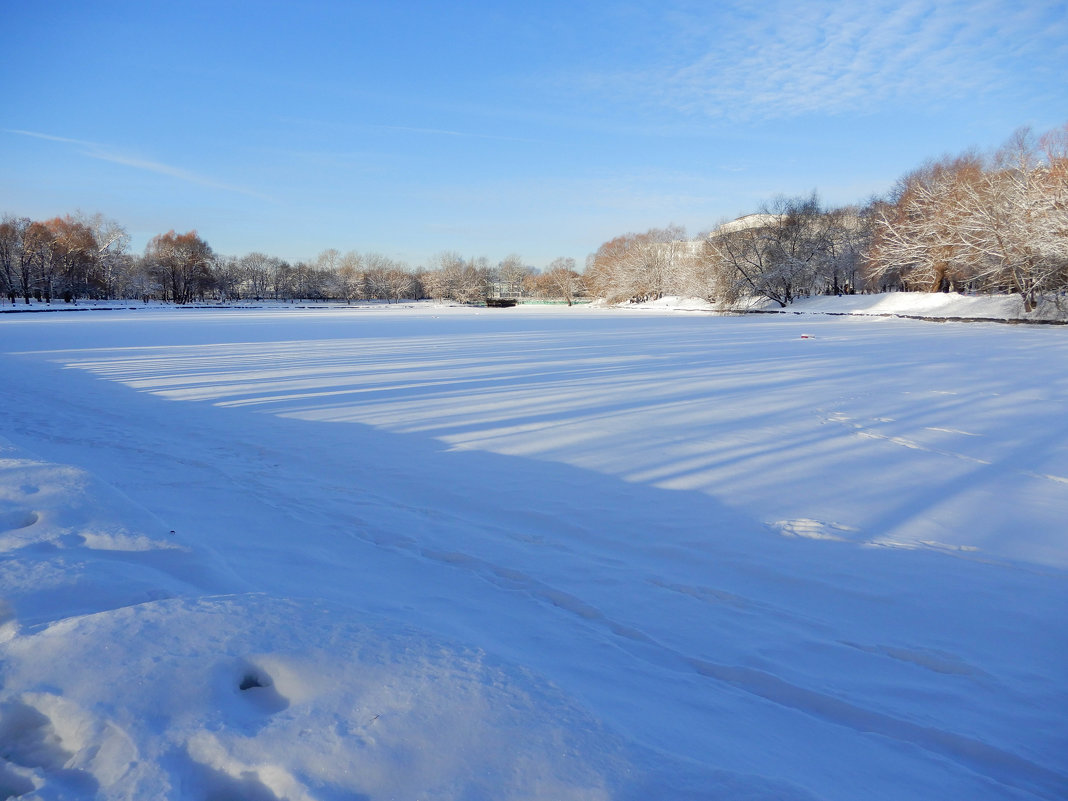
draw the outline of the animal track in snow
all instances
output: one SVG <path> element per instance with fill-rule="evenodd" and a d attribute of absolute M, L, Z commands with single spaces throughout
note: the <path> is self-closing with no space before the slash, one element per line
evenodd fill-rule
<path fill-rule="evenodd" d="M 90 797 L 96 794 L 100 784 L 92 773 L 75 766 L 79 763 L 77 749 L 69 750 L 65 739 L 52 718 L 31 703 L 21 700 L 11 700 L 0 705 L 0 789 L 6 793 L 5 798 L 17 797 L 49 784 L 63 789 L 63 795 L 74 797 Z"/>
<path fill-rule="evenodd" d="M 203 801 L 281 801 L 278 795 L 271 790 L 261 779 L 255 770 L 239 770 L 232 772 L 209 765 L 190 756 L 192 782 Z"/>
<path fill-rule="evenodd" d="M 305 787 L 287 771 L 279 766 L 250 763 L 232 754 L 223 741 L 210 732 L 200 731 L 192 737 L 185 748 L 193 786 L 203 801 L 313 801 Z"/>
<path fill-rule="evenodd" d="M 840 412 L 832 412 L 825 417 L 827 421 L 843 425 L 851 429 L 858 436 L 870 439 L 885 441 L 902 447 L 957 459 L 975 464 L 986 466 L 996 464 L 991 460 L 937 447 L 900 436 L 882 433 Z M 983 438 L 982 434 L 947 427 L 927 426 L 921 430 L 958 437 Z M 1020 469 L 1015 469 L 1017 474 L 1046 481 L 1068 484 L 1068 477 L 1052 474 Z M 891 418 L 877 418 L 869 419 L 874 423 L 896 422 Z"/>
<path fill-rule="evenodd" d="M 779 705 L 864 733 L 873 733 L 906 743 L 949 759 L 1000 782 L 1013 786 L 1036 787 L 1042 792 L 1063 782 L 1063 775 L 1027 759 L 969 737 L 851 703 L 835 695 L 793 684 L 773 674 L 746 666 L 717 663 L 676 650 L 638 629 L 617 621 L 576 597 L 554 589 L 518 571 L 508 570 L 469 556 L 454 553 L 440 554 L 424 551 L 424 556 L 475 570 L 494 583 L 522 592 L 573 614 L 592 625 L 601 627 L 622 639 L 643 646 L 632 653 L 643 659 L 657 659 L 687 667 L 702 676 L 725 683 Z M 858 530 L 841 524 L 802 519 L 775 524 L 785 535 L 856 541 Z M 877 649 L 892 659 L 911 662 L 936 672 L 967 672 L 967 667 L 947 655 L 900 648 Z"/>
<path fill-rule="evenodd" d="M 0 705 L 0 756 L 11 763 L 25 767 L 52 770 L 62 769 L 73 754 L 65 749 L 49 718 L 37 709 L 21 701 L 10 701 Z"/>
<path fill-rule="evenodd" d="M 284 696 L 276 689 L 274 681 L 268 672 L 260 666 L 250 661 L 245 661 L 240 664 L 237 672 L 238 678 L 236 685 L 241 697 L 258 711 L 269 715 L 282 711 L 289 707 L 289 699 Z"/>
<path fill-rule="evenodd" d="M 955 458 L 974 463 L 986 465 L 992 463 L 987 460 L 969 455 L 930 446 L 905 437 L 883 433 L 838 411 L 827 414 L 826 421 L 840 424 L 852 429 L 855 434 L 866 438 L 886 441 L 903 447 Z M 979 435 L 955 429 L 932 427 L 925 427 L 923 430 L 959 436 L 974 437 Z M 870 419 L 870 423 L 890 423 L 897 421 L 893 418 L 877 417 Z"/>
<path fill-rule="evenodd" d="M 790 683 L 773 674 L 744 666 L 720 664 L 688 657 L 687 662 L 701 675 L 727 683 L 772 702 L 866 734 L 875 734 L 903 742 L 953 761 L 1007 786 L 1033 792 L 1037 797 L 1050 798 L 1060 797 L 1066 777 L 1059 771 L 971 737 L 854 704 L 840 697 Z"/>
<path fill-rule="evenodd" d="M 26 792 L 41 791 L 44 798 L 90 798 L 96 796 L 101 787 L 127 786 L 139 762 L 137 749 L 126 732 L 109 721 L 100 719 L 90 711 L 62 696 L 40 692 L 28 692 L 18 695 L 8 695 L 0 706 L 0 791 L 0 798 L 13 797 Z M 34 785 L 28 791 L 24 789 L 27 783 Z"/>

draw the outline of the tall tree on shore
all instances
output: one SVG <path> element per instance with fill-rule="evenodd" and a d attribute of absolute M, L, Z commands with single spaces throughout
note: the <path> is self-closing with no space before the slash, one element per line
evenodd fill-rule
<path fill-rule="evenodd" d="M 1038 293 L 1058 292 L 1068 287 L 1068 130 L 1055 132 L 1037 140 L 1028 129 L 1020 129 L 991 158 L 972 153 L 931 162 L 901 179 L 888 200 L 876 204 L 873 215 L 873 239 L 869 257 L 869 274 L 872 285 L 883 286 L 896 280 L 902 287 L 938 291 L 962 289 L 984 292 L 1012 292 L 1020 295 L 1028 312 L 1036 308 Z"/>
<path fill-rule="evenodd" d="M 544 274 L 539 277 L 549 293 L 554 296 L 565 300 L 568 306 L 573 305 L 574 300 L 585 292 L 585 283 L 582 276 L 576 271 L 574 258 L 561 258 L 553 260 Z"/>
<path fill-rule="evenodd" d="M 213 253 L 209 245 L 194 230 L 183 234 L 177 234 L 172 230 L 165 234 L 157 235 L 146 245 L 145 260 L 147 267 L 156 274 L 167 298 L 178 304 L 184 304 L 201 297 L 210 289 L 213 283 L 212 265 Z"/>
<path fill-rule="evenodd" d="M 4 294 L 11 297 L 22 296 L 27 305 L 30 301 L 32 286 L 32 277 L 29 263 L 26 257 L 25 244 L 26 232 L 31 223 L 30 219 L 5 216 L 0 222 L 0 280 Z"/>

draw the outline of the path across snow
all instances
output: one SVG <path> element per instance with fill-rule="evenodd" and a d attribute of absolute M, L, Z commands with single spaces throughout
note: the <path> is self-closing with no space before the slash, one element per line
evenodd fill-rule
<path fill-rule="evenodd" d="M 767 315 L 737 318 L 586 308 L 380 308 L 103 311 L 88 315 L 7 315 L 0 319 L 0 434 L 0 797 L 216 799 L 458 798 L 1053 799 L 1068 795 L 1068 584 L 1068 329 Z"/>

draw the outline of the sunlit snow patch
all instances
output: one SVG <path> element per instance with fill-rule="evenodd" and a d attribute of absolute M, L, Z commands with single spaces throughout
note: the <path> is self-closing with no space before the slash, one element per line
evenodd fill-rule
<path fill-rule="evenodd" d="M 5 646 L 6 682 L 0 697 L 0 752 L 13 782 L 32 783 L 41 798 L 62 798 L 81 791 L 104 798 L 167 797 L 168 788 L 181 787 L 183 798 L 244 797 L 286 799 L 387 797 L 597 799 L 612 795 L 607 777 L 626 775 L 617 742 L 560 693 L 520 669 L 492 663 L 481 651 L 452 645 L 390 623 L 357 621 L 346 610 L 321 603 L 241 595 L 159 601 L 61 621 L 36 634 L 16 637 Z"/>
<path fill-rule="evenodd" d="M 844 524 L 808 519 L 798 519 L 772 522 L 770 526 L 784 536 L 812 539 L 843 541 L 854 541 L 859 533 L 858 529 Z"/>
<path fill-rule="evenodd" d="M 211 554 L 185 544 L 151 515 L 83 470 L 39 461 L 0 440 L 0 508 L 0 667 L 0 797 L 129 799 L 134 798 L 300 800 L 343 797 L 604 799 L 629 771 L 623 745 L 566 696 L 525 670 L 493 661 L 477 648 L 451 644 L 392 620 L 370 620 L 343 606 L 255 594 L 216 594 L 227 574 Z"/>

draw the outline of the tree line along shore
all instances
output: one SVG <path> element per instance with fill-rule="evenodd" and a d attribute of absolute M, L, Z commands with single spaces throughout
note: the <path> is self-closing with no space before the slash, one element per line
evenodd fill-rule
<path fill-rule="evenodd" d="M 971 151 L 930 161 L 900 178 L 886 195 L 850 207 L 825 207 L 817 194 L 772 199 L 750 214 L 693 237 L 674 225 L 621 235 L 602 244 L 579 271 L 573 258 L 558 258 L 539 271 L 514 253 L 499 261 L 444 251 L 416 268 L 378 253 L 325 249 L 312 259 L 293 263 L 258 251 L 239 256 L 219 255 L 196 231 L 163 233 L 152 238 L 141 254 L 130 253 L 130 235 L 121 223 L 104 215 L 76 213 L 41 221 L 7 214 L 0 221 L 0 292 L 10 302 L 139 299 L 183 304 L 207 300 L 398 300 L 431 298 L 471 304 L 502 299 L 645 301 L 672 295 L 700 298 L 727 309 L 762 298 L 784 307 L 801 296 L 902 290 L 1020 295 L 1028 312 L 1044 297 L 1062 303 L 1068 293 L 1068 125 L 1040 135 L 1021 128 L 993 153 Z"/>

